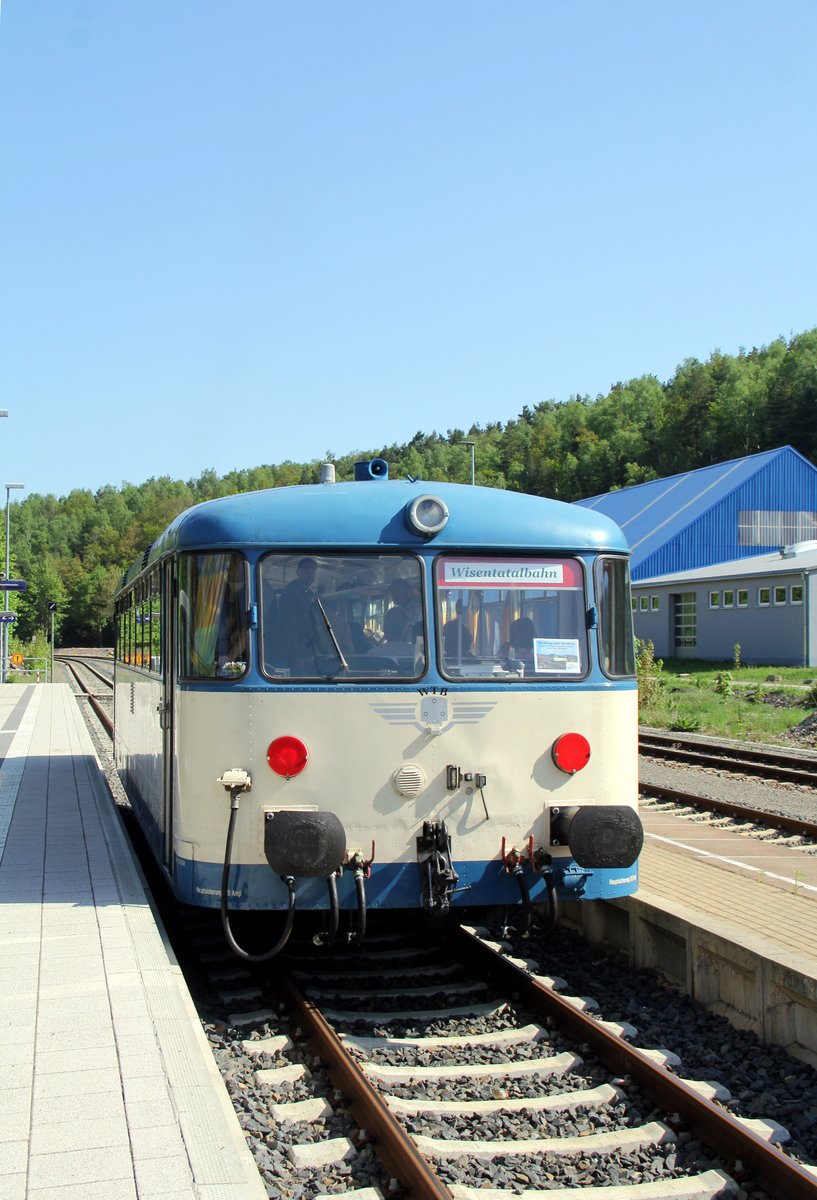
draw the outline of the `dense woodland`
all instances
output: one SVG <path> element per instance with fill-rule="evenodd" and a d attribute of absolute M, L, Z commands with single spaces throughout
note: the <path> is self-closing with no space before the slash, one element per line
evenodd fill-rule
<path fill-rule="evenodd" d="M 734 356 L 716 352 L 705 362 L 688 358 L 665 384 L 651 374 L 615 384 L 605 396 L 574 395 L 564 402 L 545 400 L 509 421 L 440 432 L 418 432 L 408 444 L 363 447 L 339 457 L 331 451 L 310 462 L 249 466 L 220 477 L 211 469 L 186 482 L 161 476 L 137 485 L 107 486 L 96 491 L 78 489 L 63 497 L 33 494 L 12 505 L 11 576 L 28 580 L 29 591 L 11 596 L 18 615 L 9 648 L 25 650 L 33 638 L 50 635 L 49 601 L 56 602 L 55 631 L 57 646 L 110 644 L 113 591 L 124 569 L 134 561 L 175 515 L 196 502 L 233 493 L 317 481 L 322 461 L 334 461 L 338 480 L 351 479 L 355 461 L 380 455 L 390 463 L 390 476 L 470 482 L 471 454 L 463 439 L 474 440 L 477 484 L 573 500 L 788 444 L 817 464 L 817 328 Z"/>

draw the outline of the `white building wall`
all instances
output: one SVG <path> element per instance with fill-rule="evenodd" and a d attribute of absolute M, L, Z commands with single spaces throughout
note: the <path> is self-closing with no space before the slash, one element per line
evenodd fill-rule
<path fill-rule="evenodd" d="M 817 665 L 817 630 L 812 614 L 817 618 L 817 577 L 801 571 L 785 571 L 752 576 L 743 574 L 717 579 L 681 580 L 658 583 L 643 582 L 632 585 L 635 602 L 634 623 L 636 638 L 653 642 L 656 658 L 687 657 L 711 661 L 733 661 L 736 643 L 740 646 L 740 659 L 744 664 L 777 665 Z M 677 598 L 691 595 L 695 597 L 695 646 L 684 646 L 677 644 L 675 611 Z"/>

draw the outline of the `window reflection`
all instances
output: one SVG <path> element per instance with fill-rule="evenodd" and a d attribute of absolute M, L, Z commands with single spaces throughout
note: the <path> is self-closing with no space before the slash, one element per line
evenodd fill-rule
<path fill-rule="evenodd" d="M 491 559 L 467 557 L 444 557 L 437 561 L 437 618 L 440 631 L 441 668 L 446 677 L 506 681 L 534 678 L 554 678 L 577 679 L 587 672 L 584 579 L 580 563 L 574 559 L 537 558 Z"/>
<path fill-rule="evenodd" d="M 243 674 L 247 666 L 247 610 L 244 560 L 241 555 L 234 553 L 183 554 L 179 569 L 179 654 L 181 675 L 194 678 L 234 678 Z"/>
<path fill-rule="evenodd" d="M 423 617 L 421 563 L 413 556 L 401 554 L 365 555 L 319 555 L 271 553 L 260 562 L 261 636 L 263 670 L 274 679 L 364 679 L 369 678 L 416 679 L 424 672 L 426 657 Z"/>

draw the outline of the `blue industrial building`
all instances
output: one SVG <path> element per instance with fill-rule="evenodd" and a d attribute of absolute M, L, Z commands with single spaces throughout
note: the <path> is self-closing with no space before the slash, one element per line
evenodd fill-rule
<path fill-rule="evenodd" d="M 739 644 L 743 662 L 817 666 L 817 468 L 788 446 L 579 501 L 615 520 L 622 527 L 631 548 L 635 636 L 652 642 L 657 656 L 729 661 Z"/>
<path fill-rule="evenodd" d="M 787 446 L 578 501 L 580 505 L 599 511 L 616 521 L 626 535 L 632 553 L 631 574 L 636 581 L 766 553 L 787 545 L 817 539 L 817 468 L 791 447 Z"/>

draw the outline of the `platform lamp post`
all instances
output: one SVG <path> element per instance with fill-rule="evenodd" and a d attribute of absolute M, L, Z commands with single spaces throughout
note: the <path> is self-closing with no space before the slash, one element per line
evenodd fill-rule
<path fill-rule="evenodd" d="M 5 483 L 7 496 L 6 503 L 5 548 L 5 580 L 8 581 L 10 569 L 10 491 L 14 489 L 21 489 L 26 486 L 21 483 Z M 6 683 L 7 673 L 9 636 L 8 631 L 9 622 L 5 619 L 2 630 L 2 669 L 1 673 L 2 683 Z M 9 590 L 4 589 L 4 610 L 7 614 L 9 610 Z"/>
<path fill-rule="evenodd" d="M 50 647 L 51 651 L 50 658 L 50 682 L 54 683 L 54 660 L 55 618 L 55 613 L 57 606 L 56 602 L 52 601 L 47 603 L 50 616 Z"/>

